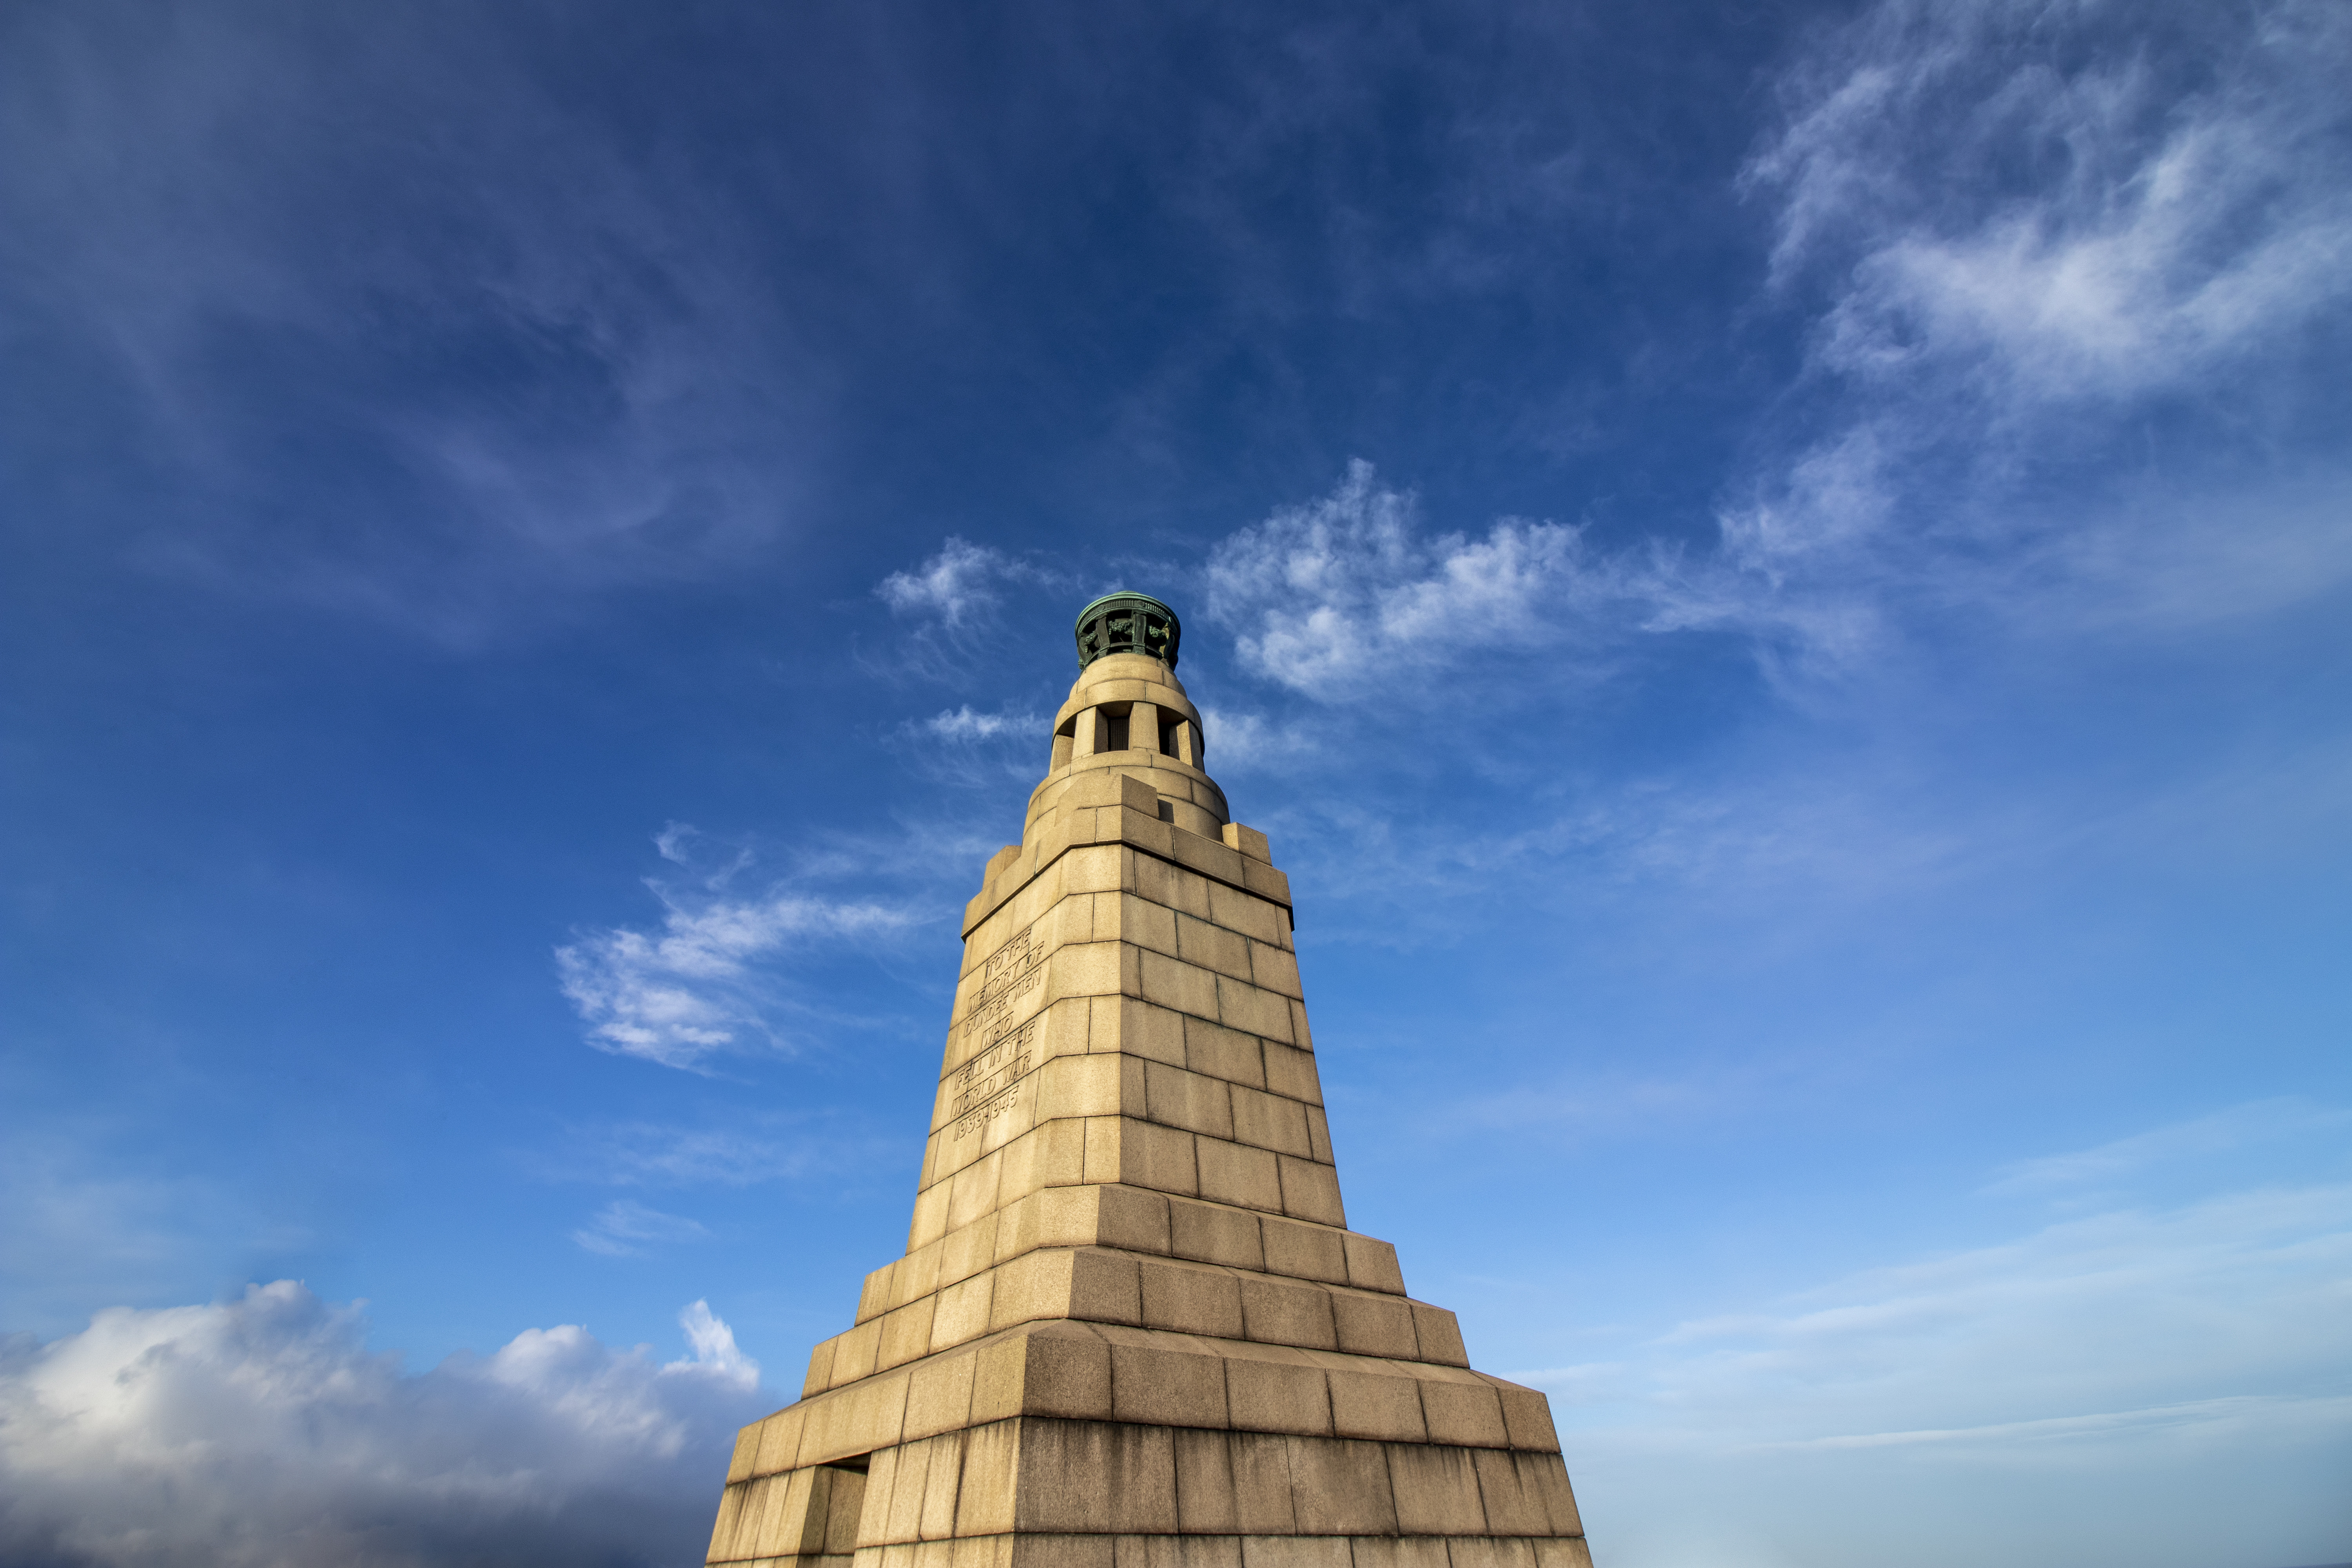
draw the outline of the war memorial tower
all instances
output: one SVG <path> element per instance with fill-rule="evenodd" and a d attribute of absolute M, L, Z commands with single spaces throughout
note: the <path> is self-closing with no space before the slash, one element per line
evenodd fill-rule
<path fill-rule="evenodd" d="M 1261 833 L 1235 823 L 1207 771 L 1202 718 L 1174 674 L 1181 626 L 1164 603 L 1121 593 L 1088 605 L 1076 626 L 1081 674 L 1055 721 L 1049 771 L 1031 796 L 1022 840 L 990 858 L 963 920 L 965 948 L 905 1256 L 866 1276 L 852 1328 L 815 1347 L 800 1402 L 740 1430 L 708 1560 L 774 1568 L 1589 1568 L 1590 1557 L 1544 1394 L 1471 1370 L 1453 1312 L 1408 1297 L 1392 1246 L 1348 1229 L 1292 943 L 1291 892 Z"/>

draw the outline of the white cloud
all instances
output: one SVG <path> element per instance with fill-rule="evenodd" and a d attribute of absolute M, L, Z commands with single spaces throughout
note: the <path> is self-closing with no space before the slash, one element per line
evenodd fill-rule
<path fill-rule="evenodd" d="M 587 1226 L 572 1233 L 573 1240 L 585 1250 L 606 1256 L 639 1256 L 649 1247 L 709 1239 L 710 1232 L 698 1221 L 661 1212 L 634 1200 L 619 1199 L 607 1203 Z"/>
<path fill-rule="evenodd" d="M 1800 108 L 1745 175 L 1780 197 L 1775 265 L 1782 279 L 1814 258 L 1850 270 L 1818 344 L 1825 364 L 1874 378 L 1972 359 L 2012 398 L 2142 394 L 2210 374 L 2220 360 L 2264 348 L 2352 293 L 2352 195 L 2346 188 L 2340 71 L 2347 41 L 2340 8 L 2284 0 L 2260 6 L 2195 76 L 2136 43 L 2136 16 L 2120 6 L 1893 1 L 1862 20 L 1796 91 Z M 2002 166 L 2042 169 L 2028 184 L 2001 174 Z"/>
<path fill-rule="evenodd" d="M 735 1427 L 764 1412 L 757 1365 L 740 1353 L 727 1325 L 698 1300 L 680 1314 L 693 1358 L 658 1364 L 646 1348 L 614 1350 L 576 1326 L 527 1331 L 488 1357 L 456 1356 L 423 1374 L 404 1375 L 395 1356 L 369 1352 L 360 1310 L 324 1303 L 295 1281 L 279 1281 L 214 1306 L 100 1311 L 87 1330 L 41 1345 L 19 1335 L 0 1354 L 0 1559 L 14 1563 L 85 1563 L 113 1568 L 300 1568 L 329 1563 L 383 1568 L 459 1562 L 654 1563 L 693 1560 L 702 1548 Z"/>
<path fill-rule="evenodd" d="M 1598 1541 L 1629 1564 L 1754 1562 L 1734 1541 L 1807 1540 L 1832 1564 L 1903 1562 L 1956 1568 L 1991 1553 L 2037 1568 L 2076 1563 L 2315 1562 L 2340 1554 L 2342 1513 L 2330 1508 L 2352 1435 L 2352 1185 L 2282 1178 L 2297 1161 L 2286 1157 L 2187 1203 L 2165 1205 L 2110 1197 L 2105 1211 L 2039 1226 L 2006 1240 L 1860 1270 L 1790 1293 L 1652 1331 L 1588 1331 L 1580 1363 L 1512 1374 L 1547 1387 Z M 2249 1107 L 2021 1168 L 2063 1183 L 2143 1173 L 2294 1117 L 2275 1106 Z M 2193 1493 L 2200 1506 L 2185 1513 L 2167 1501 Z M 1818 1528 L 1824 1509 L 1840 1520 L 1832 1536 Z"/>
<path fill-rule="evenodd" d="M 1741 176 L 1747 189 L 1775 203 L 1774 292 L 1785 301 L 1815 288 L 1810 390 L 1826 395 L 1825 427 L 1782 441 L 1720 510 L 1724 551 L 1697 575 L 1694 605 L 1717 622 L 1789 636 L 1810 653 L 1847 661 L 1874 645 L 1884 616 L 1968 604 L 2042 629 L 2179 628 L 2206 616 L 2263 610 L 2328 591 L 2352 577 L 2352 510 L 2336 455 L 2296 446 L 2294 411 L 2336 401 L 2336 389 L 2298 363 L 2299 343 L 2352 305 L 2352 110 L 2340 86 L 2352 30 L 2341 7 L 2283 0 L 2236 11 L 1993 0 L 1886 0 L 1798 63 L 1782 82 L 1788 114 Z M 2084 464 L 2110 455 L 2112 472 L 2165 471 L 2154 495 L 2074 485 Z M 2265 449 L 2259 477 L 2213 465 L 2248 441 Z"/>
<path fill-rule="evenodd" d="M 1047 726 L 1045 719 L 1029 711 L 977 712 L 967 703 L 957 709 L 944 710 L 912 726 L 922 735 L 952 743 L 971 744 L 1012 738 L 1043 738 Z"/>
<path fill-rule="evenodd" d="M 999 551 L 950 535 L 934 556 L 911 571 L 894 572 L 875 590 L 895 614 L 935 617 L 951 628 L 960 627 L 997 604 L 994 583 L 1020 574 L 1022 568 Z"/>
<path fill-rule="evenodd" d="M 1402 688 L 1415 673 L 1474 647 L 1557 646 L 1580 637 L 1600 605 L 1627 590 L 1614 567 L 1587 559 L 1580 529 L 1507 517 L 1494 523 L 1483 537 L 1421 532 L 1414 495 L 1381 485 L 1371 465 L 1358 458 L 1329 495 L 1304 505 L 1278 509 L 1263 522 L 1236 531 L 1214 547 L 1208 568 L 1210 615 L 1234 629 L 1242 659 L 1257 672 L 1309 695 L 1327 698 Z"/>
<path fill-rule="evenodd" d="M 730 899 L 717 891 L 749 860 L 740 858 L 694 895 L 649 880 L 648 885 L 666 908 L 661 931 L 653 933 L 623 928 L 589 934 L 556 951 L 562 988 L 590 1028 L 589 1039 L 596 1047 L 676 1067 L 693 1068 L 716 1052 L 744 1048 L 748 1038 L 778 1039 L 770 1017 L 780 968 L 800 944 L 896 932 L 918 923 L 909 911 L 873 902 L 842 902 L 780 888 L 752 899 Z M 680 861 L 688 828 L 673 823 L 656 841 L 666 858 Z"/>
<path fill-rule="evenodd" d="M 2020 1161 L 2002 1169 L 1987 1192 L 2050 1193 L 2090 1185 L 2105 1185 L 2137 1174 L 2150 1166 L 2194 1156 L 2226 1152 L 2258 1143 L 2272 1143 L 2316 1131 L 2328 1131 L 2352 1123 L 2352 1113 L 2300 1100 L 2282 1098 L 2259 1101 L 2120 1139 L 2088 1150 Z"/>

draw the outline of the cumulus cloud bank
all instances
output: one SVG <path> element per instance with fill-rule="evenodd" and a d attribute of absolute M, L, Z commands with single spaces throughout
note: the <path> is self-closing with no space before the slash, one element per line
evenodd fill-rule
<path fill-rule="evenodd" d="M 325 1303 L 296 1281 L 278 1281 L 215 1306 L 101 1310 L 85 1331 L 43 1344 L 19 1334 L 0 1348 L 0 1559 L 15 1563 L 258 1568 L 405 1568 L 413 1563 L 631 1564 L 698 1561 L 735 1427 L 764 1411 L 757 1365 L 740 1354 L 727 1326 L 698 1300 L 680 1315 L 694 1357 L 659 1364 L 645 1348 L 615 1350 L 576 1325 L 526 1331 L 489 1356 L 458 1355 L 419 1375 L 404 1374 L 396 1356 L 368 1352 L 361 1310 Z"/>

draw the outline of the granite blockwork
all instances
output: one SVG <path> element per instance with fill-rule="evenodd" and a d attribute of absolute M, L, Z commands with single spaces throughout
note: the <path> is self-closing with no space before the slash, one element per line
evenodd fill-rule
<path fill-rule="evenodd" d="M 1409 1297 L 1391 1244 L 1349 1230 L 1293 948 L 1291 893 L 1261 834 L 1233 821 L 1206 769 L 1202 720 L 1166 661 L 1151 653 L 1109 650 L 1090 657 L 1054 724 L 1049 771 L 1031 798 L 1022 841 L 992 858 L 964 918 L 965 952 L 904 1256 L 866 1276 L 852 1327 L 814 1348 L 801 1400 L 740 1433 L 708 1562 L 803 1568 L 1589 1568 L 1590 1557 L 1544 1395 L 1471 1369 L 1453 1312 Z"/>

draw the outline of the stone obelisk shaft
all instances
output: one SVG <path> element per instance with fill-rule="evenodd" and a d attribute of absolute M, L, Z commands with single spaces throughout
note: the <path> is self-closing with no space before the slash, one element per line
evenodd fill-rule
<path fill-rule="evenodd" d="M 1053 767 L 1033 797 L 1023 840 L 992 858 L 965 919 L 965 955 L 905 1256 L 867 1277 L 852 1329 L 815 1347 L 801 1401 L 741 1431 L 713 1534 L 710 1563 L 864 1568 L 1590 1568 L 1580 1525 L 1543 1394 L 1470 1370 L 1453 1313 L 1407 1297 L 1392 1247 L 1347 1229 L 1292 942 L 1290 893 L 1260 834 L 1230 822 L 1223 796 L 1203 769 L 1201 717 L 1162 658 L 1117 652 L 1088 663 L 1055 725 Z"/>

